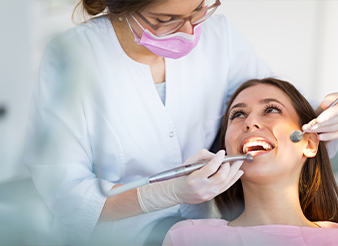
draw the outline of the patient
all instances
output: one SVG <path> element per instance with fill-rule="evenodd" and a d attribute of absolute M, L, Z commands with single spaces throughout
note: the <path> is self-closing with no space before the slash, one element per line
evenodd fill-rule
<path fill-rule="evenodd" d="M 244 162 L 241 168 L 244 172 L 243 176 L 229 189 L 214 199 L 223 219 L 188 220 L 177 223 L 169 230 L 164 241 L 164 245 L 338 245 L 338 190 L 331 167 L 325 143 L 318 140 L 316 133 L 306 133 L 301 141 L 297 143 L 291 142 L 290 135 L 293 130 L 300 129 L 302 125 L 316 117 L 312 108 L 306 100 L 290 83 L 272 78 L 260 80 L 251 80 L 241 85 L 230 100 L 223 122 L 221 138 L 221 147 L 225 149 L 228 155 L 246 154 L 250 153 L 255 158 L 252 163 Z"/>

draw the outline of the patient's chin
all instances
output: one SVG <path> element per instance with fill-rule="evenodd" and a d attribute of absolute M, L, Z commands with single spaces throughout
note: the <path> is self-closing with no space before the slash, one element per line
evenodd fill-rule
<path fill-rule="evenodd" d="M 280 177 L 281 173 L 282 172 L 278 171 L 278 167 L 275 168 L 273 163 L 269 162 L 266 162 L 258 161 L 258 157 L 256 160 L 254 157 L 254 161 L 251 163 L 244 163 L 241 168 L 244 172 L 243 176 L 240 178 L 243 180 L 253 181 L 259 183 L 264 183 L 275 182 L 276 178 Z"/>

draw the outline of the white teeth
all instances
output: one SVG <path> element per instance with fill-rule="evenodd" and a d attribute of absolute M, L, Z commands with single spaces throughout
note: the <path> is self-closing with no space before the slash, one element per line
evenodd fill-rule
<path fill-rule="evenodd" d="M 253 140 L 248 142 L 243 145 L 243 153 L 246 154 L 249 150 L 250 147 L 259 146 L 260 146 L 266 150 L 271 150 L 272 148 L 272 146 L 268 143 L 264 141 L 260 140 Z"/>

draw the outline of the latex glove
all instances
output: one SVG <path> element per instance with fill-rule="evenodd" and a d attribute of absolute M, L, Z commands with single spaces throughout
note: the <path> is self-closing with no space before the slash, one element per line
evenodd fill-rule
<path fill-rule="evenodd" d="M 173 180 L 172 183 L 177 196 L 183 203 L 196 204 L 210 200 L 227 189 L 233 184 L 243 175 L 243 171 L 239 169 L 244 161 L 239 161 L 235 162 L 231 165 L 228 163 L 221 164 L 225 156 L 225 150 L 220 150 L 216 155 L 206 150 L 202 150 L 194 156 L 190 158 L 186 161 L 186 164 L 212 158 L 212 160 L 206 165 L 187 176 L 183 176 Z"/>
<path fill-rule="evenodd" d="M 225 151 L 221 150 L 216 154 L 214 154 L 205 149 L 199 152 L 195 155 L 187 160 L 184 164 L 187 164 L 212 158 L 212 159 L 208 164 L 188 175 L 162 182 L 154 183 L 137 188 L 137 195 L 140 206 L 145 213 L 161 210 L 181 203 L 196 204 L 210 200 L 227 189 L 243 175 L 243 171 L 239 169 L 244 161 L 239 161 L 235 162 L 231 165 L 228 163 L 221 164 L 225 156 Z"/>
<path fill-rule="evenodd" d="M 303 125 L 302 130 L 306 130 L 309 128 L 308 132 L 315 132 L 319 133 L 319 140 L 324 141 L 329 141 L 333 140 L 338 139 L 338 104 L 337 104 L 331 108 L 327 109 L 333 101 L 335 101 L 338 97 L 338 91 L 337 93 L 333 93 L 326 96 L 324 100 L 321 103 L 321 107 L 326 111 L 324 111 L 315 119 L 311 121 L 307 124 Z"/>

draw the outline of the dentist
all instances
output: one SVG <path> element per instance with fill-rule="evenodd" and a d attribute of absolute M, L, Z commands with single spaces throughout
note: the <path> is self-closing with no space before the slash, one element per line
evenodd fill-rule
<path fill-rule="evenodd" d="M 258 56 L 246 39 L 222 16 L 213 16 L 221 0 L 127 0 L 82 0 L 79 4 L 89 16 L 95 17 L 52 40 L 45 49 L 34 91 L 28 120 L 25 155 L 25 162 L 40 193 L 54 216 L 53 233 L 66 244 L 78 243 L 143 244 L 156 223 L 166 217 L 178 216 L 186 218 L 206 218 L 212 216 L 209 201 L 232 185 L 243 173 L 240 169 L 241 162 L 221 166 L 224 150 L 214 154 L 206 150 L 212 146 L 226 108 L 226 102 L 239 85 L 250 78 L 262 78 L 271 75 L 270 69 Z M 109 190 L 129 182 L 187 163 L 212 158 L 208 165 L 186 177 L 140 187 L 114 197 L 106 198 L 100 192 L 98 184 L 98 172 L 103 180 L 104 189 Z M 337 127 L 331 124 L 329 140 L 338 138 Z M 338 112 L 336 108 L 328 119 L 337 119 Z"/>

